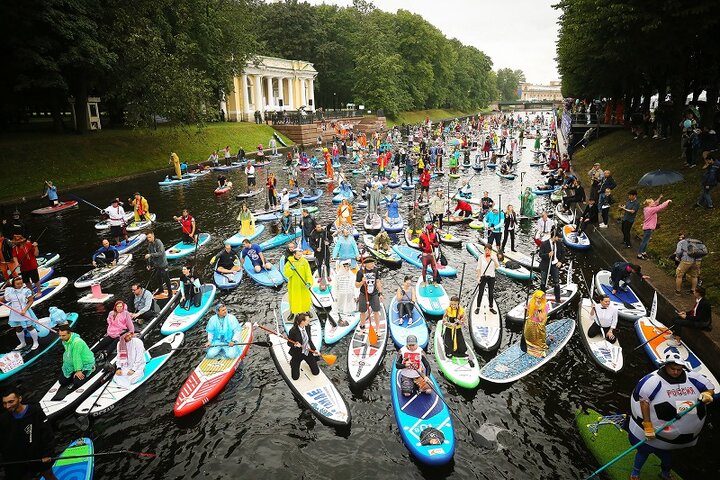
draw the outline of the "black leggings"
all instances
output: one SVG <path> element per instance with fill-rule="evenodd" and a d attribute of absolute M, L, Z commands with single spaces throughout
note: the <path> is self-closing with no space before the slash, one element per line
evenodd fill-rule
<path fill-rule="evenodd" d="M 467 356 L 467 350 L 462 331 L 460 328 L 454 329 L 446 327 L 443 334 L 444 345 L 446 356 L 452 356 L 463 357 Z M 453 339 L 453 332 L 455 335 L 455 342 Z M 457 349 L 453 348 L 457 342 Z"/>
<path fill-rule="evenodd" d="M 181 307 L 188 310 L 191 306 L 198 307 L 200 306 L 202 298 L 202 293 L 199 289 L 195 292 L 193 292 L 194 288 L 192 285 L 188 288 L 187 286 L 183 286 L 184 292 L 184 300 L 180 303 Z"/>
<path fill-rule="evenodd" d="M 301 353 L 292 356 L 290 360 L 291 376 L 293 380 L 298 380 L 300 376 L 300 365 L 303 360 L 308 364 L 310 368 L 313 375 L 318 375 L 320 371 L 317 362 L 317 357 L 311 353 L 305 355 Z"/>
<path fill-rule="evenodd" d="M 508 238 L 509 237 L 511 241 L 511 250 L 515 251 L 515 230 L 505 229 L 504 234 L 504 236 L 502 244 L 502 248 L 504 251 Z"/>
<path fill-rule="evenodd" d="M 168 298 L 172 298 L 172 287 L 168 271 L 166 267 L 155 267 L 153 270 L 154 274 L 158 276 L 159 285 L 157 290 L 162 291 L 164 285 L 167 288 Z"/>
<path fill-rule="evenodd" d="M 405 314 L 406 316 L 407 314 L 409 318 L 412 318 L 413 314 L 414 306 L 412 302 L 399 302 L 398 305 L 398 312 L 400 317 L 403 318 Z"/>
<path fill-rule="evenodd" d="M 68 386 L 72 384 L 74 388 L 78 388 L 87 382 L 90 378 L 92 371 L 83 371 L 84 376 L 83 380 L 78 379 L 73 371 L 70 377 L 66 377 L 61 373 L 58 378 L 58 381 L 61 386 Z"/>
<path fill-rule="evenodd" d="M 432 215 L 432 219 L 433 223 L 437 222 L 439 226 L 439 230 L 443 228 L 443 220 L 444 214 L 440 213 L 441 214 L 434 214 Z"/>
<path fill-rule="evenodd" d="M 589 328 L 587 333 L 588 337 L 593 338 L 599 335 L 603 335 L 600 327 L 597 323 L 593 323 Z M 613 344 L 617 342 L 617 337 L 614 337 L 612 340 L 607 337 L 607 330 L 609 329 L 604 329 L 606 333 L 605 334 L 605 339 L 609 342 Z"/>
<path fill-rule="evenodd" d="M 490 308 L 493 308 L 494 300 L 494 287 L 496 278 L 493 276 L 481 276 L 478 288 L 479 292 L 477 299 L 477 303 L 476 308 L 479 308 L 481 303 L 485 288 L 486 284 L 488 289 L 488 294 L 489 304 Z"/>
<path fill-rule="evenodd" d="M 113 338 L 107 335 L 99 340 L 96 350 L 98 352 L 105 351 L 108 356 L 112 355 L 112 353 L 116 350 L 116 346 L 120 338 Z"/>

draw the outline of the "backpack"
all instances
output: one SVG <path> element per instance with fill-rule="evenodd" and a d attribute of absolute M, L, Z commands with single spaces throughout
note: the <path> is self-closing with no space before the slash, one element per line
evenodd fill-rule
<path fill-rule="evenodd" d="M 702 241 L 695 239 L 686 239 L 687 244 L 686 248 L 686 252 L 688 256 L 694 259 L 700 259 L 708 254 L 708 250 L 706 246 Z"/>

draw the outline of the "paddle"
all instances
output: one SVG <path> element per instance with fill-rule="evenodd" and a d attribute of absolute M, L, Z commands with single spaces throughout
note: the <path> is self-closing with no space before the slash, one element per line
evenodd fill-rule
<path fill-rule="evenodd" d="M 151 459 L 157 457 L 158 454 L 146 452 L 139 452 L 125 449 L 122 450 L 90 454 L 67 456 L 62 456 L 50 457 L 50 461 L 74 459 L 99 457 L 117 455 L 132 455 L 144 459 Z M 0 466 L 12 465 L 43 462 L 42 457 L 37 459 L 24 460 L 4 462 L 0 463 Z"/>
<path fill-rule="evenodd" d="M 256 326 L 261 329 L 269 333 L 276 335 L 285 340 L 294 344 L 298 347 L 302 347 L 302 344 L 293 340 L 286 336 L 278 332 L 258 324 Z M 308 350 L 313 353 L 322 357 L 325 362 L 329 365 L 333 365 L 337 360 L 337 356 L 333 354 L 322 354 L 317 351 L 318 350 L 310 349 Z"/>
<path fill-rule="evenodd" d="M 92 203 L 76 195 L 72 194 L 68 194 L 69 197 L 82 202 L 100 211 L 100 212 L 104 212 L 104 209 L 103 209 Z"/>
<path fill-rule="evenodd" d="M 296 269 L 292 263 L 289 258 L 285 261 L 290 265 L 292 271 L 294 272 L 308 290 L 316 302 L 323 310 L 326 316 L 326 317 L 333 327 L 337 327 L 337 323 L 334 318 L 333 319 L 326 306 L 325 308 L 312 290 L 312 286 L 307 282 L 303 278 Z"/>
<path fill-rule="evenodd" d="M 268 342 L 264 341 L 254 341 L 250 342 L 234 342 L 232 345 L 228 344 L 214 344 L 210 347 L 229 347 L 237 345 L 253 345 L 266 347 L 270 347 L 272 345 Z M 192 346 L 178 347 L 169 349 L 170 351 L 183 350 L 206 350 L 209 348 L 203 344 L 199 346 Z"/>
<path fill-rule="evenodd" d="M 586 477 L 586 480 L 594 478 L 599 474 L 618 461 L 626 455 L 644 444 L 648 441 L 647 436 L 640 441 L 624 451 L 608 462 L 600 468 L 593 472 L 590 476 Z M 678 414 L 672 419 L 664 424 L 654 431 L 655 436 L 660 433 L 665 429 L 699 406 L 702 401 L 698 400 L 690 407 Z"/>
<path fill-rule="evenodd" d="M 644 342 L 639 345 L 632 350 L 631 353 L 643 347 L 650 342 L 655 339 L 663 335 L 670 333 L 672 333 L 672 329 L 675 325 L 673 324 L 672 326 L 665 328 L 667 329 L 662 330 L 656 335 Z"/>
<path fill-rule="evenodd" d="M 57 331 L 44 325 L 38 321 L 15 309 L 11 307 L 11 306 L 4 302 L 0 301 L 0 306 L 4 306 L 8 308 L 9 310 L 22 316 L 33 323 L 47 329 L 48 330 L 53 333 L 57 334 Z"/>
<path fill-rule="evenodd" d="M 271 194 L 273 194 L 271 187 L 268 183 L 268 179 L 269 175 L 268 170 L 270 169 L 265 169 L 266 173 L 266 185 L 268 188 L 268 194 L 265 201 L 264 207 L 266 211 L 269 209 L 269 198 Z M 249 190 L 249 185 L 248 188 Z"/>

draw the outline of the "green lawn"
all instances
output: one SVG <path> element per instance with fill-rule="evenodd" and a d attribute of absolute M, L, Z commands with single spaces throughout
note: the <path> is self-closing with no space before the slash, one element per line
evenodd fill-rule
<path fill-rule="evenodd" d="M 711 253 L 704 259 L 701 272 L 704 284 L 708 289 L 708 297 L 716 303 L 720 301 L 720 263 L 715 252 L 720 251 L 720 217 L 716 211 L 693 207 L 701 194 L 700 181 L 703 171 L 699 166 L 693 169 L 683 168 L 684 160 L 678 159 L 680 151 L 678 139 L 657 140 L 645 139 L 634 140 L 628 131 L 620 131 L 605 136 L 591 143 L 588 148 L 579 150 L 573 157 L 574 170 L 579 171 L 585 185 L 589 185 L 587 172 L 595 162 L 599 162 L 603 169 L 610 169 L 618 185 L 614 193 L 616 202 L 625 201 L 628 189 L 636 188 L 639 194 L 638 198 L 641 203 L 648 198 L 656 198 L 662 193 L 665 199 L 673 199 L 669 207 L 659 214 L 658 228 L 650 241 L 648 253 L 655 262 L 674 277 L 674 263 L 667 257 L 676 247 L 678 231 L 686 230 L 690 237 L 701 239 Z M 651 188 L 637 187 L 638 180 L 647 172 L 656 169 L 675 170 L 684 175 L 685 181 L 676 184 Z M 634 225 L 634 234 L 641 236 L 643 215 L 639 214 Z M 618 219 L 620 215 L 616 208 L 611 208 L 611 215 Z M 718 189 L 713 189 L 714 202 L 719 202 Z M 639 241 L 634 241 L 635 248 L 639 245 Z"/>
<path fill-rule="evenodd" d="M 387 126 L 391 128 L 397 125 L 406 124 L 416 124 L 424 121 L 428 117 L 433 121 L 465 116 L 476 113 L 478 112 L 464 112 L 452 110 L 436 109 L 432 109 L 428 110 L 425 110 L 402 112 L 394 118 L 387 118 Z"/>
<path fill-rule="evenodd" d="M 50 179 L 65 188 L 167 167 L 170 152 L 175 151 L 182 160 L 191 164 L 205 161 L 214 149 L 222 150 L 228 144 L 235 155 L 241 145 L 247 152 L 254 152 L 259 142 L 266 146 L 274 131 L 271 126 L 229 122 L 209 124 L 205 128 L 184 130 L 165 126 L 156 129 L 109 129 L 84 135 L 39 133 L 24 133 L 0 136 L 0 159 L 5 173 L 0 180 L 0 200 L 14 198 L 29 194 L 35 194 L 42 189 L 43 179 Z M 293 143 L 281 135 L 286 144 Z M 22 172 L 22 178 L 17 176 L 17 172 Z"/>

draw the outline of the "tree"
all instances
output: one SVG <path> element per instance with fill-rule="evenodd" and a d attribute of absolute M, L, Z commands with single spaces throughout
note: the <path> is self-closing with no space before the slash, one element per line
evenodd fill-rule
<path fill-rule="evenodd" d="M 520 70 L 513 70 L 509 68 L 502 68 L 497 71 L 496 76 L 497 89 L 500 95 L 500 99 L 503 101 L 511 101 L 520 98 L 519 90 L 520 84 L 526 81 L 524 73 Z"/>

